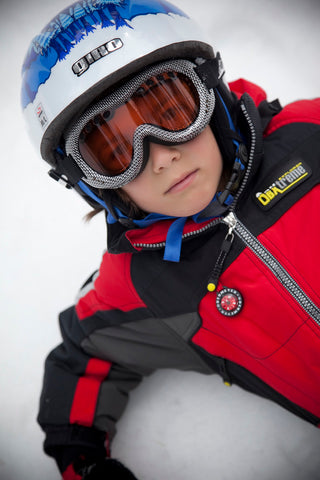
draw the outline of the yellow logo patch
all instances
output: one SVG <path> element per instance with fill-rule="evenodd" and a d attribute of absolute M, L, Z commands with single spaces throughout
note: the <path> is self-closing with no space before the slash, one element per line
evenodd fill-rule
<path fill-rule="evenodd" d="M 272 203 L 276 203 L 276 201 L 280 200 L 284 195 L 290 191 L 309 176 L 311 172 L 309 168 L 301 161 L 299 161 L 290 168 L 283 173 L 273 182 L 265 189 L 256 193 L 256 197 L 261 206 L 266 207 L 270 207 Z"/>

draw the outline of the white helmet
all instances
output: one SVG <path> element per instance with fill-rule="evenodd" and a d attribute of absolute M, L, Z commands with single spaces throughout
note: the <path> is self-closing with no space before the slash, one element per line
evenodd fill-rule
<path fill-rule="evenodd" d="M 43 159 L 55 166 L 54 150 L 59 144 L 61 134 L 73 115 L 87 106 L 103 91 L 146 66 L 170 58 L 194 58 L 194 56 L 213 57 L 212 49 L 205 41 L 204 35 L 190 18 L 175 6 L 165 1 L 151 0 L 89 0 L 84 2 L 76 2 L 65 9 L 52 19 L 39 35 L 34 38 L 30 46 L 24 62 L 22 72 L 23 76 L 21 100 L 24 113 L 32 140 Z"/>
<path fill-rule="evenodd" d="M 225 160 L 234 162 L 234 146 L 230 140 L 226 144 L 220 133 L 230 128 L 230 113 L 236 102 L 224 81 L 224 72 L 219 53 L 215 54 L 198 25 L 183 12 L 165 0 L 87 0 L 74 3 L 56 15 L 32 42 L 27 53 L 22 70 L 23 75 L 21 101 L 30 135 L 39 153 L 53 168 L 49 173 L 56 179 L 65 179 L 67 186 L 73 187 L 92 205 L 97 206 L 94 197 L 99 201 L 100 189 L 117 188 L 134 178 L 143 166 L 141 162 L 131 175 L 125 176 L 123 181 L 115 185 L 111 182 L 103 184 L 103 176 L 96 175 L 91 168 L 83 168 L 83 163 L 72 148 L 66 152 L 66 132 L 78 117 L 103 95 L 112 93 L 123 83 L 148 67 L 156 66 L 164 62 L 182 59 L 193 62 L 197 83 L 201 85 L 197 90 L 200 97 L 202 85 L 209 94 L 202 109 L 207 112 L 205 120 L 190 134 L 188 128 L 182 142 L 192 138 L 210 121 Z M 89 197 L 79 186 L 79 180 L 90 186 Z M 163 141 L 158 131 L 154 136 Z M 173 136 L 172 142 L 178 143 L 177 137 Z"/>

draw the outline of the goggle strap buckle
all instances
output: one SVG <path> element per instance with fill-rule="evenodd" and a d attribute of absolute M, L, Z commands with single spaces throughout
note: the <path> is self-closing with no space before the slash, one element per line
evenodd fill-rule
<path fill-rule="evenodd" d="M 73 188 L 79 181 L 85 177 L 83 172 L 74 160 L 70 153 L 68 156 L 61 150 L 55 152 L 56 167 L 48 172 L 49 176 L 60 183 L 64 186 L 69 189 Z"/>
<path fill-rule="evenodd" d="M 223 66 L 219 52 L 218 52 L 215 58 L 206 60 L 202 63 L 196 67 L 194 69 L 197 74 L 203 83 L 204 83 L 208 90 L 216 88 L 219 85 L 221 77 L 223 76 L 224 70 Z"/>
<path fill-rule="evenodd" d="M 63 186 L 68 189 L 72 189 L 74 186 L 68 179 L 66 175 L 62 173 L 57 172 L 55 169 L 51 169 L 48 173 L 51 178 L 52 178 Z"/>

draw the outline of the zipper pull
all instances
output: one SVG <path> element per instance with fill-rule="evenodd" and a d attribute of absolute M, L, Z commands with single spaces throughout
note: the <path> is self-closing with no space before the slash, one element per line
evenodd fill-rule
<path fill-rule="evenodd" d="M 225 216 L 227 217 L 222 218 L 222 221 L 228 225 L 229 229 L 228 234 L 232 233 L 236 226 L 237 220 L 237 219 L 234 213 L 232 212 Z"/>
<path fill-rule="evenodd" d="M 231 211 L 223 220 L 229 227 L 228 232 L 221 246 L 220 252 L 218 256 L 217 260 L 211 274 L 210 275 L 208 280 L 207 289 L 209 292 L 213 292 L 216 290 L 219 278 L 221 274 L 224 262 L 231 248 L 234 239 L 234 235 L 233 231 L 236 225 L 236 218 Z"/>

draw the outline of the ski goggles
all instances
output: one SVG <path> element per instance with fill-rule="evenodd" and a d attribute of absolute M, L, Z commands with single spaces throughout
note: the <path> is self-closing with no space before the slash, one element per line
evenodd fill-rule
<path fill-rule="evenodd" d="M 183 143 L 195 138 L 209 123 L 214 109 L 215 101 L 213 90 L 208 91 L 194 70 L 195 64 L 185 60 L 174 60 L 156 65 L 142 72 L 120 88 L 88 108 L 71 126 L 66 133 L 65 154 L 71 155 L 84 174 L 83 180 L 90 186 L 103 189 L 114 189 L 122 187 L 133 180 L 143 169 L 148 159 L 148 140 L 169 145 Z"/>

